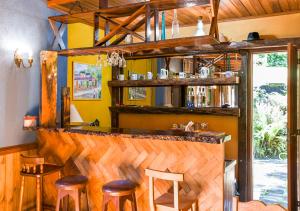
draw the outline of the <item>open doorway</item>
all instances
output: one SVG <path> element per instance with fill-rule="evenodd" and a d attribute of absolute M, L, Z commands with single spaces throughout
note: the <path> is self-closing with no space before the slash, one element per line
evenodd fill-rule
<path fill-rule="evenodd" d="M 252 142 L 252 151 L 253 199 L 262 201 L 268 204 L 278 203 L 287 208 L 288 195 L 287 186 L 287 174 L 288 170 L 287 153 L 287 81 L 288 68 L 287 52 L 273 52 L 271 53 L 263 53 L 253 54 L 252 75 L 253 86 L 252 93 L 253 97 Z"/>

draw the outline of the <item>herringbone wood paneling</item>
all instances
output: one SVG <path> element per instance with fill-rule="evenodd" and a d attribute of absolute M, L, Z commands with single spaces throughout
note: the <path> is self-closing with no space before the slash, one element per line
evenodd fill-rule
<path fill-rule="evenodd" d="M 181 194 L 196 195 L 199 199 L 199 210 L 204 211 L 206 210 L 219 211 L 223 209 L 224 155 L 224 144 L 211 144 L 195 142 L 177 141 L 166 141 L 146 139 L 131 139 L 118 136 L 106 136 L 86 135 L 74 133 L 58 132 L 42 129 L 38 131 L 38 135 L 40 146 L 39 152 L 44 155 L 52 162 L 65 163 L 71 159 L 82 174 L 89 178 L 88 190 L 90 206 L 91 210 L 101 210 L 102 200 L 101 188 L 103 184 L 109 181 L 117 179 L 129 179 L 139 184 L 136 193 L 138 206 L 138 210 L 145 211 L 149 211 L 148 202 L 148 179 L 144 173 L 145 168 L 149 168 L 163 171 L 180 172 L 185 174 L 185 182 L 181 184 Z M 159 181 L 155 181 L 155 197 L 168 191 L 172 184 L 167 182 Z M 44 198 L 53 198 L 55 190 L 48 190 Z M 70 174 L 71 169 L 66 166 L 67 170 L 66 174 Z"/>

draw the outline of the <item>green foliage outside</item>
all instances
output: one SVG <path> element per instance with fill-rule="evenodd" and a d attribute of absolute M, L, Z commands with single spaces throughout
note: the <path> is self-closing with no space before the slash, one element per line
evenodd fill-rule
<path fill-rule="evenodd" d="M 255 89 L 254 92 L 254 108 L 253 117 L 254 121 L 253 126 L 253 136 L 254 142 L 253 151 L 255 159 L 277 159 L 282 157 L 282 154 L 285 154 L 287 149 L 286 141 L 287 135 L 286 127 L 287 121 L 287 111 L 285 94 L 286 92 L 286 85 L 270 84 L 269 85 L 265 85 Z"/>
<path fill-rule="evenodd" d="M 261 54 L 259 56 L 259 60 L 258 64 L 262 65 L 262 64 L 261 60 L 267 57 L 267 67 L 287 67 L 287 54 L 285 53 L 275 52 L 277 53 Z"/>

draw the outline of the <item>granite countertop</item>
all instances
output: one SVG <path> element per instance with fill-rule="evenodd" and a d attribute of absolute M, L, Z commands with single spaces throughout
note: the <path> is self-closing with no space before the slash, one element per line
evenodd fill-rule
<path fill-rule="evenodd" d="M 184 141 L 201 142 L 215 144 L 220 144 L 231 140 L 231 136 L 224 133 L 208 131 L 198 132 L 186 132 L 178 130 L 157 130 L 135 129 L 113 128 L 94 127 L 88 126 L 71 126 L 73 127 L 61 128 L 62 129 L 56 128 L 45 128 L 41 127 L 36 129 L 45 129 L 55 131 L 60 131 L 70 133 L 75 133 L 91 135 L 106 136 L 119 136 L 128 138 L 149 139 L 153 139 L 175 141 Z"/>

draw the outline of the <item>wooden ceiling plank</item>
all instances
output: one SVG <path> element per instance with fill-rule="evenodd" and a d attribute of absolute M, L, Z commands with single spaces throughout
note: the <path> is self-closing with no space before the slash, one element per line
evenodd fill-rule
<path fill-rule="evenodd" d="M 247 8 L 246 8 L 240 0 L 231 0 L 231 1 L 235 8 L 237 8 L 242 14 L 242 16 L 249 16 L 251 15 Z"/>
<path fill-rule="evenodd" d="M 233 13 L 235 17 L 243 17 L 243 15 L 241 11 L 240 12 L 239 8 L 236 8 L 234 4 L 233 4 L 231 0 L 227 0 L 226 5 L 227 9 Z"/>
<path fill-rule="evenodd" d="M 271 3 L 269 0 L 260 0 L 260 2 L 262 6 L 266 12 L 266 13 L 270 14 L 274 13 Z"/>
<path fill-rule="evenodd" d="M 77 0 L 48 0 L 47 3 L 48 7 L 53 7 L 57 5 L 67 4 L 72 3 L 76 3 Z"/>
<path fill-rule="evenodd" d="M 239 0 L 241 1 L 241 5 L 242 3 L 246 9 L 247 7 L 247 9 L 251 16 L 254 16 L 259 15 L 259 14 L 252 4 L 253 1 L 251 0 Z"/>
<path fill-rule="evenodd" d="M 290 11 L 289 4 L 288 5 L 288 0 L 280 0 L 279 3 L 280 6 L 283 12 L 285 12 Z"/>

